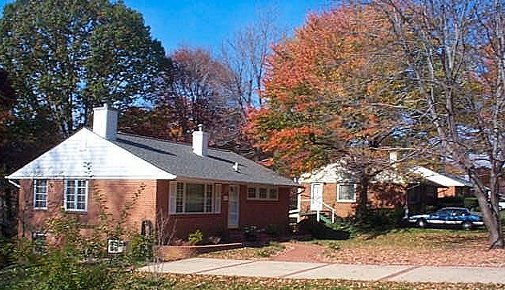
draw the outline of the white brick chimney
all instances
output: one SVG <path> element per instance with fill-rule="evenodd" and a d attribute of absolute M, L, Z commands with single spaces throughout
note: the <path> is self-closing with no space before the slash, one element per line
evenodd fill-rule
<path fill-rule="evenodd" d="M 104 138 L 108 140 L 115 140 L 117 133 L 118 111 L 112 108 L 111 108 L 106 104 L 102 107 L 97 107 L 93 109 L 93 132 Z"/>
<path fill-rule="evenodd" d="M 203 131 L 203 125 L 199 123 L 198 127 L 198 131 L 194 131 L 193 134 L 193 145 L 192 143 L 193 151 L 194 153 L 200 156 L 207 156 L 208 150 L 208 146 L 209 134 Z"/>

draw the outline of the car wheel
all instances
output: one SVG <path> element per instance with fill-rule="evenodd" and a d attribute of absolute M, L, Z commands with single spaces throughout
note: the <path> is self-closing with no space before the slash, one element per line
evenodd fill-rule
<path fill-rule="evenodd" d="M 418 227 L 423 228 L 425 228 L 427 224 L 425 220 L 423 219 L 418 219 L 416 223 Z"/>
<path fill-rule="evenodd" d="M 462 228 L 465 230 L 471 230 L 473 226 L 473 224 L 469 222 L 465 222 L 462 224 Z"/>

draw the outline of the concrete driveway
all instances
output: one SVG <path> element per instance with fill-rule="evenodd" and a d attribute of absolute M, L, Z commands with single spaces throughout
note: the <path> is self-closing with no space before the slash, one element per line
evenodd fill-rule
<path fill-rule="evenodd" d="M 314 279 L 334 279 L 372 281 L 432 282 L 465 283 L 488 283 L 505 284 L 505 268 L 479 267 L 455 267 L 445 266 L 441 267 L 431 266 L 383 265 L 361 265 L 318 263 L 292 262 L 240 260 L 233 260 L 202 258 L 193 258 L 182 260 L 150 265 L 139 269 L 138 271 L 186 274 L 200 274 L 234 276 L 279 278 Z"/>

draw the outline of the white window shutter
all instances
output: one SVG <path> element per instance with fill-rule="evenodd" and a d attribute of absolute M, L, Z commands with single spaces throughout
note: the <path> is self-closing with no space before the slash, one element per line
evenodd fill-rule
<path fill-rule="evenodd" d="M 221 196 L 222 186 L 221 184 L 217 184 L 215 185 L 214 206 L 214 212 L 216 213 L 220 213 L 221 211 Z"/>
<path fill-rule="evenodd" d="M 169 182 L 169 214 L 175 214 L 176 212 L 176 206 L 177 188 L 177 182 L 175 181 L 171 182 Z"/>

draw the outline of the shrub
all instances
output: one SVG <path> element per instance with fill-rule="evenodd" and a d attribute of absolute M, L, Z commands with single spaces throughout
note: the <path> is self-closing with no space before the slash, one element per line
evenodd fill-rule
<path fill-rule="evenodd" d="M 203 233 L 199 230 L 198 229 L 193 233 L 189 234 L 188 239 L 188 240 L 191 245 L 195 245 L 201 243 L 203 240 Z"/>
<path fill-rule="evenodd" d="M 466 199 L 462 196 L 455 196 L 451 197 L 447 197 L 441 198 L 437 200 L 437 205 L 439 208 L 446 207 L 460 207 L 464 206 L 464 199 Z"/>
<path fill-rule="evenodd" d="M 479 207 L 478 201 L 477 198 L 473 197 L 468 197 L 464 199 L 464 207 L 465 207 L 469 209 L 474 209 Z"/>
<path fill-rule="evenodd" d="M 313 238 L 320 239 L 324 238 L 325 234 L 326 227 L 322 222 L 318 222 L 316 219 L 312 218 L 308 218 L 303 220 L 298 223 L 298 229 L 299 233 L 304 234 L 310 234 Z"/>
<path fill-rule="evenodd" d="M 243 232 L 245 240 L 249 242 L 254 242 L 258 240 L 258 228 L 255 226 L 247 226 L 243 228 Z"/>
<path fill-rule="evenodd" d="M 313 238 L 320 239 L 331 239 L 338 240 L 349 239 L 350 233 L 347 228 L 339 227 L 339 224 L 336 223 L 327 225 L 312 218 L 310 218 L 301 221 L 298 225 L 299 232 L 302 234 L 310 234 Z"/>
<path fill-rule="evenodd" d="M 276 238 L 280 236 L 282 232 L 282 230 L 280 226 L 276 224 L 268 224 L 265 229 L 265 233 L 274 238 Z"/>
<path fill-rule="evenodd" d="M 10 264 L 14 262 L 13 259 L 14 246 L 13 243 L 5 239 L 1 238 L 0 239 L 0 269 L 1 269 Z"/>
<path fill-rule="evenodd" d="M 138 262 L 150 260 L 153 256 L 153 248 L 154 242 L 152 236 L 147 236 L 139 234 L 136 234 L 131 238 L 128 253 L 128 257 L 133 261 Z"/>
<path fill-rule="evenodd" d="M 385 231 L 390 230 L 399 226 L 404 214 L 402 208 L 394 209 L 385 209 L 382 208 L 378 209 L 368 209 L 365 213 L 360 216 L 355 217 L 353 224 L 354 227 L 357 227 L 357 230 L 365 232 L 376 231 Z"/>

